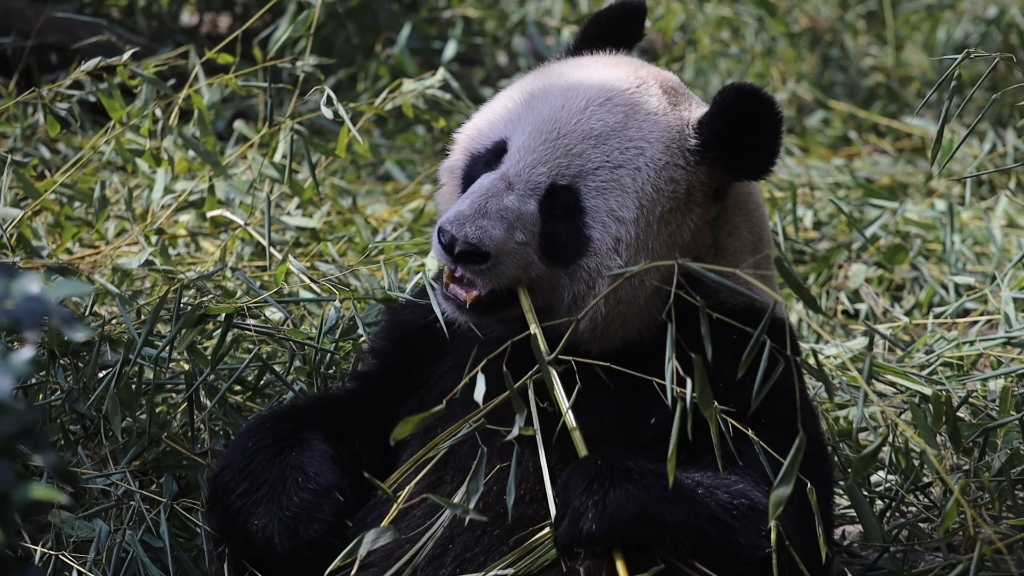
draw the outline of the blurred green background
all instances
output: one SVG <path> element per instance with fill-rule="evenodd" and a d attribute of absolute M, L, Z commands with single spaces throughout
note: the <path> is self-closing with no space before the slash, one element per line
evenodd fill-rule
<path fill-rule="evenodd" d="M 382 308 L 423 280 L 435 170 L 453 129 L 494 91 L 562 48 L 584 16 L 604 4 L 594 0 L 452 1 L 258 0 L 89 0 L 50 16 L 30 0 L 0 0 L 0 256 L 30 270 L 82 280 L 95 289 L 65 300 L 97 333 L 79 343 L 50 332 L 40 345 L 36 373 L 16 385 L 16 406 L 41 408 L 43 430 L 78 478 L 77 486 L 56 481 L 47 467 L 0 433 L 1 465 L 66 492 L 72 503 L 53 507 L 49 492 L 0 533 L 0 548 L 29 557 L 51 574 L 128 575 L 218 574 L 202 525 L 203 475 L 243 420 L 270 405 L 338 383 Z M 1019 180 L 1024 153 L 1023 12 L 1017 0 L 845 0 L 724 2 L 650 1 L 650 31 L 638 54 L 675 72 L 706 101 L 729 80 L 749 80 L 768 86 L 786 110 L 785 156 L 765 187 L 793 321 L 805 346 L 808 375 L 823 412 L 837 462 L 840 563 L 851 574 L 1015 574 L 1024 569 L 1022 411 L 1024 208 Z"/>

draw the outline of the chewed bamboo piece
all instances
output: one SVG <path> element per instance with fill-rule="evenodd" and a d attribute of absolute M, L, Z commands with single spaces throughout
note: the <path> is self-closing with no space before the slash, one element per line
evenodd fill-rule
<path fill-rule="evenodd" d="M 558 375 L 548 364 L 550 352 L 543 335 L 540 324 L 525 286 L 521 285 L 517 288 L 520 302 L 532 335 L 535 339 L 536 345 L 535 352 L 538 357 L 539 366 L 549 386 L 550 391 L 563 415 L 567 429 L 580 458 L 587 456 L 588 452 L 585 442 L 574 415 L 569 405 L 569 401 Z M 630 576 L 623 555 L 619 548 L 614 548 L 613 556 L 618 576 Z"/>

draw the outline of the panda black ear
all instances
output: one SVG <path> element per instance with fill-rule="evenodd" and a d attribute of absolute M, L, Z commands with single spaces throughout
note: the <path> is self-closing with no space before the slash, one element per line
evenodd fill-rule
<path fill-rule="evenodd" d="M 746 82 L 729 83 L 720 89 L 713 98 L 708 109 L 696 124 L 697 152 L 699 161 L 714 168 L 732 181 L 757 181 L 765 179 L 773 170 L 781 151 L 784 125 L 782 111 L 776 99 L 760 86 Z"/>
<path fill-rule="evenodd" d="M 644 39 L 647 8 L 645 0 L 620 0 L 593 13 L 581 27 L 574 40 L 563 52 L 563 57 L 573 57 L 595 52 L 608 51 L 630 52 Z"/>

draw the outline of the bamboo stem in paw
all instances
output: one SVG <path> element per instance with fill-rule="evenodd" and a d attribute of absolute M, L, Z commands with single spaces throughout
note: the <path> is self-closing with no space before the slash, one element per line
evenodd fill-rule
<path fill-rule="evenodd" d="M 550 353 L 542 332 L 540 324 L 525 286 L 520 285 L 517 290 L 522 307 L 532 335 L 531 342 L 534 348 L 534 352 L 540 365 L 539 367 L 550 392 L 563 415 L 567 429 L 580 458 L 585 457 L 588 453 L 586 445 L 573 413 L 569 405 L 569 401 L 558 375 L 549 365 Z M 616 570 L 618 576 L 630 576 L 621 549 L 615 548 L 613 554 Z"/>

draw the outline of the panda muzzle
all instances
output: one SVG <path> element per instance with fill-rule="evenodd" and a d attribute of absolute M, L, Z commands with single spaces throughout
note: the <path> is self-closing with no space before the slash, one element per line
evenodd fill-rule
<path fill-rule="evenodd" d="M 484 295 L 484 289 L 474 280 L 465 276 L 459 271 L 446 266 L 443 272 L 443 286 L 445 291 L 454 298 L 464 303 L 468 306 L 479 300 Z"/>

